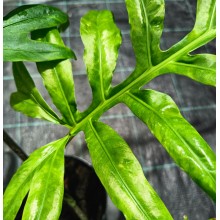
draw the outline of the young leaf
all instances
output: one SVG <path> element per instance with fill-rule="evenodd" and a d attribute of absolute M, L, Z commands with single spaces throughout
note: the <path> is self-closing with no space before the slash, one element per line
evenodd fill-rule
<path fill-rule="evenodd" d="M 13 72 L 14 78 L 18 92 L 12 94 L 11 96 L 10 103 L 13 108 L 17 111 L 21 112 L 26 115 L 32 117 L 37 118 L 41 118 L 50 121 L 54 123 L 61 123 L 59 118 L 56 114 L 49 106 L 45 101 L 37 89 L 30 75 L 22 62 L 14 62 L 13 65 Z"/>
<path fill-rule="evenodd" d="M 68 136 L 50 143 L 40 148 L 33 152 L 30 156 L 20 167 L 12 178 L 4 193 L 3 212 L 5 220 L 10 220 L 14 219 L 21 205 L 22 201 L 28 192 L 31 185 L 32 180 L 36 171 L 39 176 L 39 170 L 44 164 L 44 163 L 48 164 L 47 160 L 51 161 L 50 160 L 52 156 L 50 155 L 55 155 L 57 151 L 60 151 L 66 144 L 68 140 Z M 56 201 L 60 200 L 62 195 L 61 194 L 56 196 Z M 58 163 L 60 167 L 63 166 L 61 163 Z M 39 179 L 34 181 L 43 181 Z M 57 183 L 54 181 L 53 186 Z M 49 197 L 50 201 L 53 200 Z"/>
<path fill-rule="evenodd" d="M 60 61 L 54 61 L 37 63 L 38 69 L 43 79 L 44 84 L 50 95 L 55 105 L 61 113 L 63 117 L 63 121 L 70 126 L 72 126 L 76 124 L 74 116 L 76 113 L 76 105 L 74 91 L 74 83 L 73 79 L 71 62 L 68 60 L 64 60 Z M 41 41 L 45 41 L 61 46 L 65 45 L 64 44 L 57 29 L 53 28 L 54 29 L 46 30 L 44 37 Z"/>
<path fill-rule="evenodd" d="M 143 173 L 142 168 L 127 144 L 112 128 L 100 122 L 93 122 L 89 121 L 84 131 L 86 136 L 86 139 L 94 168 L 101 181 L 115 205 L 122 211 L 128 220 L 139 219 L 154 219 L 167 220 L 172 218 L 162 201 L 147 181 Z"/>
<path fill-rule="evenodd" d="M 170 62 L 168 66 L 165 68 L 167 68 L 167 72 L 172 72 L 186 76 L 194 80 L 207 85 L 216 86 L 216 56 L 211 54 L 199 54 L 197 55 L 190 55 L 184 56 L 180 59 L 177 61 Z"/>
<path fill-rule="evenodd" d="M 84 56 L 84 61 L 86 65 L 89 81 L 92 89 L 93 95 L 93 102 L 96 102 L 97 106 L 101 102 L 105 100 L 109 93 L 113 72 L 115 68 L 118 55 L 118 49 L 121 43 L 121 38 L 120 31 L 114 23 L 112 13 L 106 10 L 101 11 L 91 11 L 86 14 L 81 20 L 80 33 L 85 47 Z"/>
<path fill-rule="evenodd" d="M 143 90 L 138 92 L 128 93 L 123 97 L 123 101 L 132 111 L 139 118 L 145 123 L 175 161 L 185 172 L 189 174 L 194 181 L 214 200 L 216 196 L 216 162 L 215 154 L 202 137 L 198 133 L 181 115 L 178 108 L 172 99 L 168 95 L 152 90 Z"/>
<path fill-rule="evenodd" d="M 54 27 L 67 22 L 68 20 L 67 15 L 58 9 L 50 6 L 42 5 L 30 5 L 26 6 L 22 6 L 16 9 L 4 17 L 3 30 L 3 57 L 4 61 L 26 61 L 24 60 L 39 62 L 39 61 L 52 60 L 71 58 L 74 56 L 73 52 L 67 47 L 44 42 L 39 42 L 31 40 L 28 36 L 31 31 L 38 30 L 51 27 Z"/>
<path fill-rule="evenodd" d="M 36 170 L 33 178 L 31 182 L 30 189 L 27 200 L 24 210 L 22 219 L 58 219 L 61 211 L 64 188 L 64 151 L 67 140 L 66 136 L 65 138 L 54 146 L 53 147 L 57 149 L 51 154 L 40 168 Z"/>

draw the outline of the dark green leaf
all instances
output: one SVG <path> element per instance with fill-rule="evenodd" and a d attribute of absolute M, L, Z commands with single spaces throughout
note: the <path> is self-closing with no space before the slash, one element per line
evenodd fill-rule
<path fill-rule="evenodd" d="M 21 205 L 22 201 L 28 192 L 31 186 L 33 178 L 35 174 L 39 175 L 39 170 L 46 162 L 46 166 L 49 163 L 48 160 L 50 161 L 58 151 L 63 148 L 66 144 L 68 140 L 68 136 L 48 144 L 38 149 L 31 154 L 29 158 L 25 161 L 12 178 L 4 194 L 4 220 L 10 220 L 14 219 Z M 56 199 L 51 195 L 50 200 Z M 58 163 L 61 168 L 62 164 Z M 43 180 L 38 179 L 39 182 Z M 35 177 L 35 181 L 37 181 L 36 179 Z M 34 208 L 32 211 L 34 212 Z M 55 182 L 53 185 L 54 186 Z"/>
<path fill-rule="evenodd" d="M 39 118 L 41 118 L 50 121 L 54 123 L 62 123 L 56 114 L 49 106 L 45 101 L 37 89 L 30 75 L 22 62 L 16 62 L 14 63 L 13 64 L 13 72 L 16 85 L 18 92 L 12 94 L 10 102 L 12 107 L 17 111 L 19 111 L 26 115 L 30 117 Z"/>
<path fill-rule="evenodd" d="M 162 201 L 147 181 L 143 173 L 142 168 L 127 144 L 112 128 L 100 122 L 89 122 L 86 127 L 85 131 L 86 139 L 94 168 L 101 181 L 115 205 L 122 211 L 128 220 L 150 219 L 167 220 L 172 218 Z"/>
<path fill-rule="evenodd" d="M 75 125 L 75 120 L 74 116 L 76 113 L 76 105 L 74 91 L 74 85 L 72 69 L 71 62 L 68 60 L 64 60 L 62 61 L 54 61 L 37 63 L 38 70 L 40 72 L 44 82 L 44 84 L 50 95 L 55 105 L 61 113 L 63 117 L 63 121 L 70 126 Z M 48 31 L 47 32 L 42 40 L 46 41 L 50 43 L 56 44 L 60 46 L 64 45 L 64 44 L 57 29 L 54 28 Z"/>
<path fill-rule="evenodd" d="M 80 33 L 85 47 L 84 56 L 84 61 L 86 65 L 88 76 L 92 90 L 93 94 L 93 100 L 98 104 L 104 100 L 105 100 L 108 95 L 111 84 L 112 76 L 116 65 L 116 61 L 118 56 L 118 49 L 121 43 L 121 37 L 120 32 L 113 20 L 112 13 L 106 10 L 101 11 L 91 11 L 86 14 L 81 20 Z"/>
<path fill-rule="evenodd" d="M 22 219 L 58 219 L 61 211 L 64 188 L 64 151 L 67 140 L 66 137 L 61 140 L 55 144 L 53 144 L 53 148 L 56 150 L 51 154 L 40 168 L 36 170 L 30 186 L 30 190 L 28 194 L 28 198 L 25 206 Z"/>
<path fill-rule="evenodd" d="M 28 6 L 22 6 L 16 9 L 10 13 L 4 18 L 3 29 L 3 55 L 4 61 L 22 61 L 26 60 L 38 62 L 39 61 L 63 59 L 75 57 L 74 56 L 73 52 L 68 48 L 64 46 L 60 46 L 49 43 L 43 42 L 39 42 L 31 40 L 29 36 L 31 31 L 38 30 L 40 31 L 45 28 L 54 27 L 67 22 L 68 20 L 67 15 L 58 9 L 50 6 L 42 5 L 30 5 Z"/>
<path fill-rule="evenodd" d="M 170 63 L 167 67 L 167 71 L 171 71 L 178 74 L 186 76 L 194 80 L 207 85 L 215 86 L 216 84 L 216 56 L 211 54 L 200 54 L 198 55 L 192 55 L 194 56 L 188 55 L 183 57 L 176 62 L 170 62 Z"/>
<path fill-rule="evenodd" d="M 133 93 L 128 93 L 123 97 L 123 101 L 132 111 L 138 117 L 145 123 L 175 161 L 185 172 L 189 174 L 194 181 L 205 191 L 206 191 L 213 200 L 215 200 L 216 192 L 216 162 L 215 155 L 214 153 L 205 141 L 198 133 L 182 116 L 179 111 L 177 106 L 169 96 L 165 94 L 151 90 L 143 90 Z"/>

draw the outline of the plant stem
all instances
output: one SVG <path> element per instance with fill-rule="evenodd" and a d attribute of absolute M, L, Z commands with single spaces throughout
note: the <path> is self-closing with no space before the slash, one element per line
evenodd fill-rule
<path fill-rule="evenodd" d="M 65 192 L 64 196 L 64 200 L 75 212 L 80 219 L 81 220 L 88 220 L 87 216 L 86 216 L 79 206 L 78 206 L 76 202 L 69 194 Z"/>
<path fill-rule="evenodd" d="M 154 78 L 165 73 L 164 69 L 170 62 L 178 60 L 178 58 L 189 53 L 189 52 L 202 45 L 214 38 L 216 34 L 215 30 L 211 30 L 207 32 L 206 32 L 192 42 L 188 45 L 177 51 L 173 54 L 168 53 L 166 58 L 160 63 L 155 66 L 153 66 L 145 71 L 134 80 L 132 82 L 130 77 L 129 77 L 124 81 L 123 82 L 112 89 L 110 96 L 106 99 L 98 106 L 97 105 L 95 109 L 89 109 L 84 112 L 82 112 L 76 125 L 71 129 L 70 130 L 70 136 L 74 136 L 77 132 L 81 131 L 90 118 L 94 118 L 94 117 L 98 119 L 103 111 L 103 110 L 107 110 L 113 106 L 114 104 L 119 103 L 119 101 L 120 97 L 124 95 L 125 93 L 130 91 L 141 87 L 152 80 Z"/>
<path fill-rule="evenodd" d="M 21 160 L 25 161 L 28 157 L 28 156 L 21 148 L 8 134 L 4 129 L 3 132 L 3 139 L 4 141 L 15 154 L 16 152 L 16 154 Z"/>

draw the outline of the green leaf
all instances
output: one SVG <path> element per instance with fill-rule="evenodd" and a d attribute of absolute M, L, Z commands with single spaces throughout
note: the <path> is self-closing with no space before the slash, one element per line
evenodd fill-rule
<path fill-rule="evenodd" d="M 139 70 L 138 69 L 139 74 L 154 65 L 157 57 L 160 52 L 159 43 L 160 45 L 160 39 L 162 32 L 163 28 L 164 14 L 165 11 L 164 6 L 164 0 L 126 0 L 126 5 L 128 12 L 129 17 L 129 21 L 131 28 L 131 34 L 132 46 L 133 46 L 136 58 L 136 66 Z"/>
<path fill-rule="evenodd" d="M 215 85 L 214 67 L 215 65 L 214 56 L 207 54 L 191 56 L 190 52 L 212 40 L 216 36 L 215 23 L 215 1 L 209 0 L 198 0 L 196 21 L 194 29 L 178 43 L 166 51 L 160 51 L 159 43 L 163 27 L 164 11 L 164 2 L 160 0 L 126 0 L 131 28 L 131 37 L 137 63 L 134 71 L 124 82 L 111 89 L 112 74 L 115 68 L 121 38 L 120 33 L 113 21 L 111 13 L 107 11 L 91 11 L 81 19 L 81 33 L 83 42 L 85 46 L 84 59 L 93 94 L 93 101 L 90 107 L 83 113 L 77 112 L 73 90 L 74 86 L 71 76 L 71 67 L 69 61 L 58 61 L 45 64 L 41 63 L 41 69 L 45 84 L 55 104 L 60 111 L 67 126 L 74 126 L 68 135 L 73 136 L 80 131 L 84 131 L 95 170 L 116 206 L 123 211 L 127 219 L 172 219 L 165 206 L 145 178 L 140 165 L 123 139 L 110 127 L 100 122 L 95 121 L 108 109 L 120 102 L 127 104 L 136 115 L 144 122 L 163 145 L 179 166 L 184 170 L 215 200 L 215 189 L 216 185 L 215 178 L 215 155 L 209 146 L 189 123 L 183 118 L 174 102 L 166 95 L 151 90 L 139 91 L 138 89 L 159 75 L 169 72 L 173 72 L 184 75 L 203 83 L 210 85 Z M 36 105 L 41 107 L 34 114 L 43 118 L 49 117 L 46 110 L 32 97 L 28 86 L 23 86 L 22 91 L 18 91 L 19 95 L 13 99 L 21 99 L 19 109 L 24 112 L 33 111 L 24 106 Z M 48 29 L 45 25 L 44 30 L 31 31 L 33 43 L 42 43 L 55 42 L 51 45 L 64 46 L 55 27 Z M 34 182 L 28 181 L 21 196 L 22 200 L 30 187 L 31 188 L 26 217 L 34 205 L 33 192 L 36 188 L 38 200 L 42 191 L 46 197 L 49 193 L 47 187 L 43 189 Z M 55 151 L 44 162 L 35 169 L 34 181 L 40 178 L 47 179 L 43 165 L 55 171 L 57 167 L 53 166 Z M 53 192 L 57 190 L 62 193 L 60 188 L 52 188 Z M 58 213 L 61 207 L 56 202 Z M 41 209 L 47 215 L 46 210 L 42 205 Z M 55 200 L 52 195 L 50 205 Z M 47 207 L 47 203 L 41 200 L 43 204 Z M 54 179 L 59 181 L 55 174 Z M 45 66 L 49 64 L 49 70 Z M 63 75 L 67 68 L 67 74 Z M 47 182 L 47 186 L 51 184 Z"/>
<path fill-rule="evenodd" d="M 157 76 L 170 72 L 176 73 L 172 65 L 176 62 L 183 60 L 190 54 L 190 52 L 204 45 L 215 38 L 216 34 L 216 28 L 215 21 L 216 17 L 215 4 L 215 0 L 197 0 L 197 13 L 195 25 L 192 31 L 181 40 L 166 51 L 161 51 L 159 45 L 160 37 L 163 29 L 164 9 L 164 4 L 162 0 L 134 0 L 136 1 L 126 0 L 126 4 L 129 16 L 129 21 L 131 25 L 131 32 L 132 44 L 135 52 L 137 64 L 134 71 L 125 81 L 118 85 L 113 89 L 112 94 L 114 95 L 120 91 L 125 91 L 127 87 L 129 89 L 127 90 L 139 88 L 150 81 Z M 209 85 L 214 85 L 214 77 L 208 76 L 204 80 L 204 75 L 198 74 L 193 79 Z M 185 73 L 183 68 L 181 74 L 190 77 L 194 74 Z M 180 74 L 180 69 L 179 67 L 178 74 Z M 210 82 L 207 81 L 209 77 Z"/>
<path fill-rule="evenodd" d="M 62 208 L 62 203 L 64 188 L 64 151 L 67 140 L 67 138 L 65 137 L 53 146 L 56 150 L 51 154 L 40 168 L 36 170 L 30 186 L 30 190 L 28 194 L 28 198 L 25 206 L 22 219 L 58 219 Z"/>
<path fill-rule="evenodd" d="M 68 60 L 64 60 L 60 61 L 54 61 L 37 63 L 38 69 L 43 79 L 44 84 L 50 95 L 54 104 L 58 108 L 61 113 L 63 117 L 63 121 L 70 126 L 72 126 L 76 124 L 74 116 L 76 113 L 76 105 L 74 91 L 74 85 L 71 62 Z M 60 46 L 64 45 L 64 44 L 57 29 L 53 28 L 54 29 L 47 30 L 43 34 L 44 37 L 40 40 L 46 41 L 50 43 L 56 44 Z M 34 37 L 40 37 L 35 35 Z"/>
<path fill-rule="evenodd" d="M 183 220 L 189 220 L 187 216 L 185 214 L 183 217 Z"/>
<path fill-rule="evenodd" d="M 93 95 L 93 101 L 98 104 L 106 99 L 109 93 L 109 90 L 111 86 L 112 75 L 116 65 L 116 61 L 118 56 L 118 49 L 121 43 L 121 38 L 120 31 L 114 23 L 112 13 L 106 10 L 101 11 L 89 11 L 86 15 L 82 17 L 81 22 L 80 31 L 83 43 L 85 47 L 84 54 L 84 60 L 87 70 L 89 81 L 92 89 Z"/>
<path fill-rule="evenodd" d="M 25 162 L 20 167 L 12 178 L 4 193 L 3 212 L 5 220 L 10 220 L 14 219 L 21 205 L 22 201 L 27 194 L 32 184 L 33 179 L 35 174 L 39 175 L 39 170 L 44 164 L 48 165 L 48 159 L 50 162 L 51 156 L 53 159 L 53 155 L 56 155 L 58 151 L 63 148 L 66 144 L 68 140 L 68 136 L 50 143 L 40 148 L 33 152 Z M 51 193 L 51 198 L 49 198 L 50 201 L 59 197 L 54 198 Z M 35 179 L 36 183 L 43 180 Z M 56 183 L 55 181 L 51 187 L 51 189 Z M 61 168 L 62 164 L 58 163 Z"/>
<path fill-rule="evenodd" d="M 21 112 L 29 117 L 40 118 L 50 121 L 54 123 L 61 123 L 61 122 L 59 118 L 56 114 L 49 106 L 45 101 L 37 89 L 30 75 L 22 62 L 14 62 L 13 65 L 13 72 L 14 78 L 18 92 L 12 94 L 10 99 L 10 103 L 13 108 L 17 111 Z"/>
<path fill-rule="evenodd" d="M 185 172 L 189 174 L 194 181 L 214 200 L 216 196 L 216 159 L 213 151 L 205 141 L 198 133 L 181 115 L 178 108 L 172 99 L 168 95 L 152 90 L 143 90 L 132 93 L 127 93 L 122 100 L 132 111 L 139 118 L 146 124 L 154 135 L 160 142 L 174 160 Z"/>
<path fill-rule="evenodd" d="M 143 173 L 142 168 L 127 144 L 112 128 L 100 122 L 89 122 L 86 127 L 84 132 L 85 132 L 86 139 L 94 168 L 101 181 L 115 205 L 122 211 L 128 220 L 139 219 L 161 219 L 167 220 L 172 218 L 162 201 L 147 181 Z"/>
<path fill-rule="evenodd" d="M 186 35 L 183 39 L 174 45 L 168 50 L 164 53 L 163 58 L 164 59 L 174 53 L 178 53 L 179 50 L 184 49 L 186 52 L 186 54 L 204 45 L 211 40 L 215 38 L 216 34 L 216 0 L 197 0 L 197 6 L 196 19 L 194 27 L 190 33 Z"/>
<path fill-rule="evenodd" d="M 197 2 L 196 21 L 193 30 L 198 35 L 211 29 L 216 29 L 216 1 L 214 0 L 198 0 Z"/>
<path fill-rule="evenodd" d="M 207 85 L 216 86 L 216 56 L 211 54 L 201 54 L 197 55 L 188 55 L 183 57 L 177 61 L 170 62 L 170 63 L 167 67 L 167 71 L 171 71 L 178 74 L 186 76 L 194 80 Z"/>
<path fill-rule="evenodd" d="M 66 23 L 68 19 L 67 15 L 58 9 L 50 6 L 42 5 L 30 5 L 28 6 L 22 6 L 16 9 L 4 17 L 3 30 L 3 57 L 4 61 L 22 61 L 26 60 L 35 62 L 70 58 L 74 57 L 73 52 L 68 48 L 64 46 L 59 46 L 54 44 L 43 42 L 39 42 L 31 40 L 29 36 L 32 31 L 36 30 L 41 31 L 41 29 L 58 26 L 58 25 Z"/>

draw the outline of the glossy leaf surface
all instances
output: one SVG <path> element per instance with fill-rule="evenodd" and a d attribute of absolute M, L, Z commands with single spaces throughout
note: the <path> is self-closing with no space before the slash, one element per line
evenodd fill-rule
<path fill-rule="evenodd" d="M 31 40 L 29 36 L 31 31 L 57 26 L 67 22 L 68 20 L 67 15 L 58 9 L 50 6 L 42 5 L 29 5 L 27 6 L 22 6 L 9 13 L 8 15 L 4 17 L 3 30 L 3 55 L 4 61 L 26 61 L 24 60 L 39 62 L 39 61 L 52 60 L 71 58 L 74 56 L 73 52 L 67 47 L 44 42 L 39 42 Z"/>
<path fill-rule="evenodd" d="M 5 191 L 4 196 L 4 220 L 10 220 L 14 219 L 21 205 L 22 201 L 28 192 L 34 178 L 35 174 L 39 175 L 39 170 L 45 163 L 49 163 L 50 159 L 60 148 L 63 149 L 69 137 L 65 137 L 61 139 L 50 143 L 44 146 L 33 152 L 30 156 L 21 166 L 11 180 Z M 55 199 L 54 196 L 49 200 L 56 199 L 58 201 L 58 195 Z M 38 181 L 42 182 L 42 179 L 38 179 Z M 57 183 L 54 181 L 53 186 Z M 61 166 L 63 164 L 57 163 Z M 44 199 L 42 196 L 40 200 Z"/>
<path fill-rule="evenodd" d="M 100 122 L 91 122 L 87 124 L 85 131 L 86 139 L 94 168 L 102 183 L 115 204 L 124 214 L 127 220 L 142 219 L 156 219 L 165 220 L 172 219 L 164 204 L 156 193 L 147 181 L 143 173 L 142 168 L 127 144 L 112 128 Z"/>
<path fill-rule="evenodd" d="M 216 86 L 216 56 L 211 54 L 200 54 L 196 55 L 192 55 L 192 56 L 188 55 L 183 57 L 177 61 L 171 62 L 170 63 L 167 67 L 167 71 L 171 71 L 188 77 L 194 80 L 202 83 L 207 85 Z"/>
<path fill-rule="evenodd" d="M 132 43 L 136 57 L 137 66 L 134 72 L 128 77 L 124 83 L 126 85 L 132 83 L 137 76 L 148 78 L 151 72 L 155 72 L 152 66 L 160 66 L 160 68 L 155 68 L 157 72 L 156 74 L 159 75 L 166 73 L 171 72 L 183 75 L 205 84 L 211 85 L 215 85 L 215 77 L 214 73 L 209 71 L 206 75 L 199 73 L 198 68 L 195 70 L 187 68 L 179 68 L 180 64 L 187 57 L 188 63 L 194 63 L 195 61 L 194 57 L 189 55 L 191 51 L 195 50 L 215 38 L 216 34 L 215 25 L 216 14 L 215 7 L 215 0 L 197 0 L 197 13 L 195 25 L 192 31 L 188 34 L 179 42 L 166 51 L 161 51 L 159 47 L 160 39 L 163 28 L 164 10 L 164 4 L 163 0 L 156 0 L 152 1 L 148 0 L 136 0 L 134 1 L 126 0 L 126 5 L 129 16 L 129 22 L 131 26 L 131 33 Z M 210 69 L 209 62 L 210 61 L 203 63 L 203 68 Z M 178 65 L 173 66 L 174 62 L 178 62 Z M 198 54 L 196 63 L 200 63 L 198 60 L 199 55 Z M 117 87 L 123 87 L 123 84 Z M 199 58 L 203 60 L 207 58 L 203 58 Z"/>
<path fill-rule="evenodd" d="M 65 137 L 55 144 L 52 144 L 55 150 L 46 160 L 40 168 L 36 170 L 30 186 L 30 190 L 28 194 L 28 198 L 24 210 L 22 220 L 31 219 L 58 219 L 62 208 L 62 203 L 64 188 L 64 151 L 67 140 L 67 138 Z"/>
<path fill-rule="evenodd" d="M 14 78 L 16 85 L 18 91 L 12 94 L 11 96 L 10 103 L 13 108 L 17 111 L 21 112 L 29 117 L 40 118 L 50 121 L 54 123 L 60 123 L 60 120 L 56 114 L 49 106 L 45 101 L 36 87 L 30 75 L 22 62 L 17 62 L 13 63 L 13 72 Z"/>
<path fill-rule="evenodd" d="M 190 33 L 186 35 L 183 39 L 174 45 L 167 51 L 164 54 L 164 55 L 163 59 L 170 55 L 174 53 L 178 53 L 178 51 L 182 49 L 186 51 L 186 54 L 202 46 L 211 40 L 215 38 L 216 34 L 216 0 L 197 0 L 197 4 L 196 19 L 194 27 Z"/>
<path fill-rule="evenodd" d="M 43 79 L 44 84 L 50 95 L 54 104 L 58 108 L 61 113 L 63 117 L 63 121 L 70 126 L 75 125 L 75 121 L 74 114 L 76 114 L 76 105 L 74 91 L 74 85 L 72 69 L 71 62 L 68 60 L 63 60 L 61 61 L 54 61 L 37 63 L 38 69 Z M 41 40 L 61 46 L 64 46 L 64 44 L 57 29 L 56 28 L 49 30 Z"/>
<path fill-rule="evenodd" d="M 164 4 L 164 0 L 153 0 L 155 1 L 147 0 L 126 0 L 126 5 L 129 17 L 129 21 L 131 28 L 131 34 L 132 46 L 133 46 L 136 58 L 136 68 L 139 68 L 142 72 L 154 65 L 156 58 L 160 52 L 159 46 L 160 42 L 160 38 L 162 33 L 165 8 Z"/>
<path fill-rule="evenodd" d="M 112 74 L 115 68 L 118 54 L 118 48 L 121 42 L 120 33 L 113 21 L 112 14 L 107 11 L 93 11 L 88 13 L 82 18 L 80 30 L 85 48 L 84 57 L 88 75 L 93 94 L 93 103 L 86 111 L 81 113 L 76 110 L 74 94 L 74 86 L 71 74 L 71 69 L 69 61 L 54 61 L 46 65 L 42 63 L 38 64 L 46 86 L 52 98 L 54 103 L 63 115 L 63 119 L 68 126 L 72 126 L 69 135 L 73 136 L 80 131 L 84 131 L 95 170 L 116 206 L 124 213 L 127 219 L 173 219 L 160 199 L 145 178 L 139 163 L 123 139 L 109 126 L 97 121 L 102 114 L 117 103 L 123 102 L 146 124 L 176 162 L 187 173 L 215 200 L 215 155 L 209 146 L 196 131 L 181 115 L 173 100 L 167 95 L 151 90 L 138 90 L 143 86 L 159 75 L 171 72 L 183 75 L 202 83 L 215 86 L 215 56 L 208 54 L 190 55 L 190 52 L 205 44 L 215 38 L 215 0 L 198 0 L 195 27 L 185 38 L 166 51 L 161 51 L 159 47 L 160 37 L 163 30 L 164 4 L 163 0 L 126 0 L 126 6 L 128 10 L 129 20 L 131 27 L 131 38 L 136 58 L 136 67 L 134 71 L 127 79 L 117 86 L 111 89 Z M 44 43 L 49 42 L 63 46 L 59 34 L 56 29 L 47 29 L 48 33 L 38 36 L 39 32 L 32 33 L 33 39 L 38 39 L 37 43 Z M 27 106 L 29 90 L 22 93 L 19 109 L 23 112 L 27 111 Z M 29 181 L 22 195 L 26 193 L 28 187 L 32 185 L 36 192 L 37 198 L 39 198 L 39 192 L 48 193 L 44 188 L 41 192 L 41 187 L 34 183 Z M 52 166 L 54 154 L 45 161 L 45 165 L 55 171 L 56 167 Z M 42 173 L 36 172 L 36 179 L 45 177 L 44 168 L 39 166 Z M 32 190 L 29 202 L 33 205 L 35 201 L 31 198 L 36 193 Z M 44 113 L 40 111 L 33 113 L 45 119 Z M 27 204 L 27 217 L 31 206 Z M 55 187 L 50 199 L 54 199 Z M 59 182 L 55 174 L 55 181 Z M 31 103 L 36 102 L 31 98 Z M 59 187 L 59 195 L 62 193 Z M 76 115 L 78 120 L 74 121 Z"/>
<path fill-rule="evenodd" d="M 132 111 L 139 118 L 146 124 L 154 135 L 160 142 L 175 161 L 184 171 L 188 173 L 191 177 L 203 190 L 207 192 L 212 199 L 215 200 L 216 192 L 216 161 L 214 152 L 212 150 L 204 140 L 192 126 L 183 118 L 178 109 L 178 108 L 171 98 L 167 95 L 153 90 L 143 90 L 133 93 L 127 93 L 124 97 L 123 101 Z"/>
<path fill-rule="evenodd" d="M 87 70 L 89 81 L 92 89 L 93 95 L 93 100 L 98 103 L 106 99 L 108 95 L 111 84 L 112 76 L 116 65 L 116 61 L 118 56 L 118 49 L 121 43 L 121 38 L 120 31 L 114 23 L 112 13 L 106 10 L 101 11 L 91 11 L 86 14 L 81 20 L 80 32 L 85 49 L 84 52 L 84 60 Z"/>

